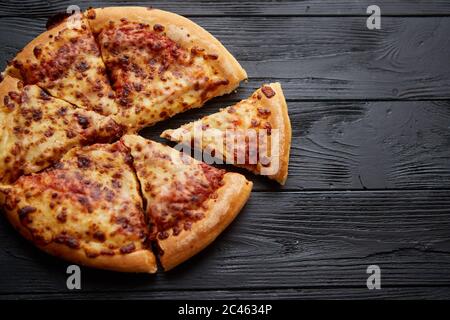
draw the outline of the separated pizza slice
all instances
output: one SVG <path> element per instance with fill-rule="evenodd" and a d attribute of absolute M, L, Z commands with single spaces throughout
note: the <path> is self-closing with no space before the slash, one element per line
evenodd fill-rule
<path fill-rule="evenodd" d="M 12 187 L 2 190 L 6 197 L 5 211 L 7 217 L 23 236 L 48 253 L 75 263 L 97 268 L 126 272 L 138 272 L 155 273 L 157 268 L 155 257 L 148 247 L 148 230 L 144 215 L 142 199 L 140 195 L 139 184 L 131 165 L 131 158 L 126 147 L 121 142 L 110 145 L 95 145 L 73 149 L 55 166 L 43 172 L 21 177 Z"/>
<path fill-rule="evenodd" d="M 229 93 L 237 87 L 239 83 L 247 77 L 246 73 L 235 59 L 218 40 L 198 25 L 185 18 L 175 14 L 159 10 L 140 7 L 112 7 L 100 9 L 93 9 L 87 12 L 89 22 L 101 48 L 102 57 L 109 71 L 112 84 L 115 90 L 120 110 L 117 118 L 119 122 L 127 125 L 133 131 L 192 108 L 199 107 L 206 101 L 214 97 Z"/>
<path fill-rule="evenodd" d="M 58 160 L 70 149 L 81 144 L 91 144 L 95 142 L 108 142 L 121 136 L 123 129 L 110 118 L 99 115 L 95 112 L 77 108 L 63 100 L 51 97 L 44 91 L 36 85 L 28 85 L 24 86 L 22 82 L 7 75 L 0 85 L 0 184 L 9 184 L 13 182 L 21 175 L 40 171 Z"/>
<path fill-rule="evenodd" d="M 169 270 L 199 252 L 214 240 L 231 222 L 237 215 L 246 202 L 251 192 L 252 183 L 246 180 L 244 176 L 236 173 L 227 173 L 198 161 L 183 153 L 171 148 L 135 135 L 125 135 L 121 140 L 130 150 L 137 175 L 140 182 L 143 195 L 146 201 L 146 211 L 160 250 L 160 260 L 165 270 Z"/>
<path fill-rule="evenodd" d="M 104 115 L 108 115 L 117 113 L 117 108 L 114 98 L 114 93 L 107 78 L 105 67 L 100 55 L 99 49 L 84 17 L 80 14 L 75 14 L 40 35 L 30 42 L 11 62 L 5 73 L 21 79 L 26 84 L 35 84 L 47 90 L 51 95 L 65 100 L 82 108 L 95 111 Z"/>
<path fill-rule="evenodd" d="M 203 149 L 206 155 L 226 160 L 226 162 L 245 168 L 257 174 L 263 174 L 283 185 L 287 179 L 291 137 L 291 127 L 286 102 L 279 82 L 260 87 L 251 97 L 225 109 L 183 126 L 175 130 L 165 130 L 161 136 L 170 140 L 187 144 L 199 149 Z"/>

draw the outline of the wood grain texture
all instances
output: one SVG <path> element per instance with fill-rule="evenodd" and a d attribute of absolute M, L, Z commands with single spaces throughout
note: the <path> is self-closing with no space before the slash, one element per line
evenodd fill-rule
<path fill-rule="evenodd" d="M 376 192 L 364 191 L 360 192 L 305 192 L 289 193 L 269 192 L 253 193 L 247 206 L 235 221 L 212 246 L 171 272 L 154 275 L 142 275 L 120 274 L 82 268 L 83 293 L 120 291 L 131 296 L 136 292 L 148 292 L 174 290 L 256 290 L 317 288 L 353 288 L 366 289 L 366 267 L 372 264 L 378 264 L 382 271 L 382 287 L 449 286 L 450 280 L 450 191 L 380 191 Z M 0 275 L 0 294 L 24 293 L 67 292 L 65 268 L 68 264 L 40 252 L 16 235 L 4 218 L 0 222 Z"/>
<path fill-rule="evenodd" d="M 131 299 L 138 300 L 195 300 L 230 299 L 269 300 L 290 299 L 321 300 L 325 299 L 330 300 L 355 299 L 359 300 L 366 299 L 378 299 L 383 300 L 388 299 L 405 300 L 414 299 L 447 300 L 450 298 L 450 287 L 417 287 L 389 288 L 382 287 L 382 290 L 369 290 L 366 288 L 319 288 L 287 289 L 253 290 L 197 290 L 154 291 L 118 292 L 95 292 L 85 293 L 81 292 L 47 293 L 19 294 L 8 294 L 4 295 L 0 294 L 0 299 L 5 300 L 10 300 L 35 299 L 39 300 L 48 299 L 63 299 L 110 300 L 110 299 L 119 300 Z"/>
<path fill-rule="evenodd" d="M 0 16 L 18 15 L 23 16 L 45 16 L 66 10 L 69 5 L 78 4 L 83 10 L 89 7 L 120 6 L 132 5 L 147 6 L 167 10 L 189 16 L 207 15 L 212 16 L 234 16 L 238 15 L 253 16 L 294 15 L 312 16 L 317 15 L 366 15 L 366 8 L 375 3 L 371 0 L 306 0 L 300 1 L 290 0 L 274 1 L 266 0 L 250 1 L 246 0 L 242 1 L 218 0 L 214 1 L 208 0 L 198 0 L 142 1 L 114 0 L 94 1 L 80 0 L 75 2 L 67 0 L 46 1 L 32 0 L 7 0 L 0 3 Z M 381 8 L 383 15 L 450 15 L 450 3 L 445 0 L 436 0 L 432 1 L 420 0 L 413 1 L 403 0 L 377 0 L 376 4 Z"/>
<path fill-rule="evenodd" d="M 359 190 L 364 189 L 399 189 L 444 188 L 450 187 L 450 101 L 378 102 L 298 102 L 292 101 L 288 103 L 293 133 L 288 181 L 283 188 L 263 177 L 248 174 L 243 170 L 237 170 L 255 182 L 254 190 L 297 190 L 328 189 L 332 190 L 345 189 Z M 223 103 L 210 103 L 207 107 L 186 113 L 153 127 L 144 129 L 141 133 L 145 137 L 167 143 L 167 141 L 158 138 L 160 133 L 167 128 L 176 128 L 182 124 L 219 110 Z M 236 170 L 231 166 L 226 166 L 230 170 Z"/>
<path fill-rule="evenodd" d="M 444 63 L 450 55 L 450 38 L 447 33 L 450 28 L 450 17 L 383 18 L 382 30 L 372 31 L 367 29 L 365 18 L 359 17 L 324 17 L 320 18 L 302 17 L 226 17 L 219 19 L 212 17 L 199 17 L 194 20 L 220 39 L 242 64 L 248 72 L 250 81 L 242 85 L 236 98 L 245 98 L 264 82 L 280 81 L 289 100 L 394 100 L 450 99 L 450 64 Z M 46 19 L 24 18 L 1 18 L 0 23 L 0 30 L 8 30 L 0 34 L 0 38 L 3 48 L 0 53 L 1 67 L 32 39 L 44 30 Z M 238 33 L 235 26 L 239 26 Z"/>
<path fill-rule="evenodd" d="M 165 128 L 174 128 L 245 98 L 263 83 L 278 81 L 282 83 L 288 102 L 293 131 L 293 144 L 289 178 L 284 189 L 262 177 L 246 174 L 256 184 L 251 199 L 235 222 L 207 249 L 172 272 L 149 275 L 121 274 L 82 268 L 82 291 L 71 292 L 66 289 L 66 268 L 69 264 L 40 252 L 24 240 L 0 216 L 0 299 L 49 299 L 53 298 L 118 299 L 208 299 L 213 298 L 236 299 L 324 299 L 404 299 L 411 298 L 450 299 L 450 65 L 447 60 L 450 55 L 450 2 L 446 0 L 376 1 L 382 11 L 382 30 L 366 29 L 366 9 L 373 1 L 360 0 L 246 1 L 175 0 L 150 2 L 153 6 L 188 16 L 219 38 L 248 71 L 250 79 L 233 94 L 216 99 L 203 108 L 182 114 L 168 121 L 142 131 L 143 136 L 161 141 L 158 137 Z M 73 1 L 12 0 L 0 2 L 0 69 L 28 42 L 43 31 L 47 18 L 66 9 Z M 366 287 L 366 267 L 377 263 L 382 269 L 382 290 L 369 291 Z M 150 5 L 147 1 L 81 1 L 76 2 L 81 8 L 120 5 Z"/>

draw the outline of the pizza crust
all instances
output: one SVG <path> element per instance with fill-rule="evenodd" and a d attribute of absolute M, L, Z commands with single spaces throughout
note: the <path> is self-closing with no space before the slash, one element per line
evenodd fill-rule
<path fill-rule="evenodd" d="M 208 208 L 203 219 L 194 223 L 191 230 L 182 232 L 176 236 L 169 236 L 169 238 L 162 240 L 158 240 L 158 244 L 163 253 L 159 257 L 162 266 L 167 271 L 193 256 L 199 252 L 215 240 L 218 235 L 232 222 L 249 198 L 253 183 L 246 180 L 244 176 L 236 173 L 226 173 L 223 179 L 224 184 L 217 192 L 218 196 L 217 199 L 209 199 L 206 204 Z"/>
<path fill-rule="evenodd" d="M 168 37 L 184 48 L 191 48 L 195 46 L 203 48 L 210 54 L 217 54 L 219 58 L 216 60 L 209 60 L 209 63 L 213 64 L 216 69 L 221 71 L 225 78 L 229 80 L 229 84 L 220 86 L 215 92 L 215 97 L 229 93 L 235 89 L 241 81 L 247 78 L 247 74 L 237 61 L 231 54 L 217 39 L 204 29 L 190 20 L 179 15 L 161 10 L 141 7 L 109 7 L 105 8 L 92 9 L 85 12 L 94 35 L 98 33 L 111 22 L 118 23 L 124 18 L 128 21 L 149 24 L 149 25 L 160 24 L 165 27 L 164 31 Z"/>
<path fill-rule="evenodd" d="M 114 271 L 123 272 L 156 273 L 157 269 L 156 259 L 153 253 L 149 250 L 141 250 L 135 251 L 129 254 L 118 254 L 111 256 L 102 255 L 94 258 L 89 258 L 82 249 L 72 249 L 63 244 L 59 244 L 53 242 L 47 245 L 42 246 L 35 243 L 29 230 L 22 225 L 15 210 L 8 210 L 6 207 L 6 217 L 17 231 L 25 238 L 33 243 L 38 248 L 52 255 L 74 263 L 90 267 Z M 3 201 L 7 196 L 8 190 L 11 187 L 4 187 L 0 186 L 0 201 L 3 196 Z"/>
<path fill-rule="evenodd" d="M 39 64 L 39 60 L 35 56 L 33 52 L 35 47 L 42 46 L 46 44 L 56 36 L 63 30 L 67 28 L 67 24 L 64 20 L 63 22 L 44 32 L 39 35 L 27 44 L 16 56 L 13 60 L 22 61 L 26 61 L 30 63 L 34 63 Z M 9 75 L 13 77 L 18 79 L 23 80 L 20 71 L 11 64 L 7 66 L 4 72 L 5 75 Z M 81 15 L 77 16 L 82 19 Z M 79 22 L 82 23 L 82 20 Z"/>
<path fill-rule="evenodd" d="M 276 174 L 268 176 L 282 185 L 284 185 L 286 181 L 288 173 L 288 168 L 290 153 L 292 133 L 290 120 L 289 118 L 287 105 L 280 83 L 270 83 L 269 85 L 276 93 L 274 97 L 268 98 L 262 95 L 267 104 L 271 106 L 269 110 L 272 110 L 271 119 L 272 128 L 276 128 L 279 129 L 280 138 L 279 161 L 279 169 Z"/>

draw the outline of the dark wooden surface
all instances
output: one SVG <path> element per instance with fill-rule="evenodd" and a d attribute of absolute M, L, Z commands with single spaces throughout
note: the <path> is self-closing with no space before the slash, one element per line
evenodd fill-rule
<path fill-rule="evenodd" d="M 128 275 L 82 268 L 82 291 L 69 291 L 66 287 L 66 263 L 41 253 L 16 234 L 4 219 L 0 219 L 0 299 L 37 298 L 141 299 L 198 298 L 427 298 L 446 299 L 450 297 L 450 1 L 376 1 L 382 11 L 382 30 L 367 30 L 365 10 L 372 1 L 182 1 L 151 1 L 152 6 L 173 11 L 190 17 L 220 39 L 248 71 L 250 79 L 233 94 L 216 99 L 201 109 L 190 111 L 142 132 L 145 137 L 156 139 L 164 128 L 173 127 L 210 113 L 244 98 L 264 82 L 281 81 L 286 94 L 293 131 L 293 140 L 289 179 L 285 187 L 280 187 L 264 178 L 246 175 L 255 182 L 255 189 L 248 204 L 232 225 L 206 250 L 171 272 L 154 275 Z M 0 3 L 0 67 L 31 39 L 44 30 L 46 18 L 75 2 L 25 0 Z M 382 290 L 366 289 L 366 267 L 372 264 L 380 265 Z M 147 1 L 78 1 L 79 7 L 133 4 L 150 5 Z"/>

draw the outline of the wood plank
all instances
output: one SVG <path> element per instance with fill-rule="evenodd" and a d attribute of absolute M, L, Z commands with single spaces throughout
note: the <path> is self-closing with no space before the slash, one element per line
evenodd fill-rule
<path fill-rule="evenodd" d="M 91 6 L 96 7 L 133 5 L 146 6 L 167 10 L 190 16 L 206 15 L 213 16 L 227 16 L 244 15 L 248 16 L 299 15 L 309 16 L 320 15 L 366 15 L 366 10 L 368 6 L 373 4 L 373 1 L 365 0 L 345 0 L 335 1 L 331 0 L 275 1 L 266 0 L 250 1 L 239 1 L 221 0 L 217 1 L 205 0 L 191 0 L 151 1 L 126 1 L 120 0 L 94 1 L 80 0 L 76 2 L 83 10 Z M 382 9 L 382 15 L 450 15 L 450 4 L 445 0 L 428 1 L 424 0 L 415 1 L 399 0 L 395 1 L 379 0 L 375 3 Z M 45 16 L 66 10 L 68 6 L 75 3 L 67 0 L 46 1 L 30 0 L 3 1 L 0 5 L 0 15 L 7 16 L 15 15 L 28 16 Z"/>
<path fill-rule="evenodd" d="M 450 101 L 436 101 L 432 102 L 420 101 L 410 102 L 289 102 L 289 111 L 293 132 L 293 136 L 288 181 L 283 189 L 265 178 L 247 174 L 248 178 L 255 182 L 255 190 L 368 189 L 398 189 L 443 188 L 450 187 Z M 140 133 L 147 138 L 168 143 L 158 136 L 165 128 L 176 128 L 184 123 L 189 122 L 216 111 L 225 104 L 218 102 L 211 104 L 204 108 L 188 112 L 150 128 L 145 129 Z M 227 170 L 237 170 L 230 166 L 226 166 Z M 242 169 L 237 172 L 246 173 Z"/>
<path fill-rule="evenodd" d="M 264 82 L 281 81 L 288 99 L 293 100 L 383 100 L 387 99 L 404 100 L 450 99 L 450 66 L 447 62 L 450 52 L 450 38 L 447 33 L 450 28 L 450 17 L 383 18 L 382 30 L 372 31 L 366 28 L 365 18 L 359 17 L 263 17 L 226 17 L 219 19 L 212 17 L 198 17 L 194 20 L 218 37 L 245 67 L 249 75 L 249 82 L 242 85 L 236 98 L 244 98 Z M 8 31 L 0 33 L 0 40 L 3 45 L 0 55 L 1 68 L 29 41 L 44 30 L 46 19 L 22 18 L 0 18 L 0 29 Z M 240 26 L 237 33 L 235 27 Z"/>
<path fill-rule="evenodd" d="M 266 290 L 340 288 L 358 288 L 366 290 L 366 267 L 375 263 L 381 267 L 381 288 L 432 286 L 448 287 L 450 280 L 450 191 L 381 191 L 375 192 L 364 191 L 360 192 L 308 192 L 286 193 L 273 192 L 253 193 L 249 202 L 238 218 L 214 244 L 192 259 L 171 272 L 154 275 L 121 274 L 82 268 L 82 285 L 84 292 L 143 292 L 175 290 Z M 0 275 L 0 294 L 24 293 L 67 292 L 65 271 L 68 264 L 40 252 L 17 236 L 4 219 L 0 219 Z"/>
<path fill-rule="evenodd" d="M 117 300 L 133 299 L 134 300 L 179 300 L 191 300 L 232 299 L 256 299 L 260 300 L 285 299 L 312 299 L 316 300 L 327 299 L 339 300 L 354 299 L 390 299 L 413 300 L 417 299 L 446 300 L 450 298 L 450 287 L 420 287 L 388 288 L 390 287 L 379 290 L 369 290 L 365 288 L 325 288 L 313 289 L 309 288 L 289 289 L 257 290 L 212 290 L 162 291 L 124 292 L 98 292 L 72 291 L 53 293 L 21 294 L 12 294 L 0 295 L 1 300 L 15 300 L 30 299 L 34 300 L 47 299 L 65 299 L 108 300 L 112 299 Z"/>

